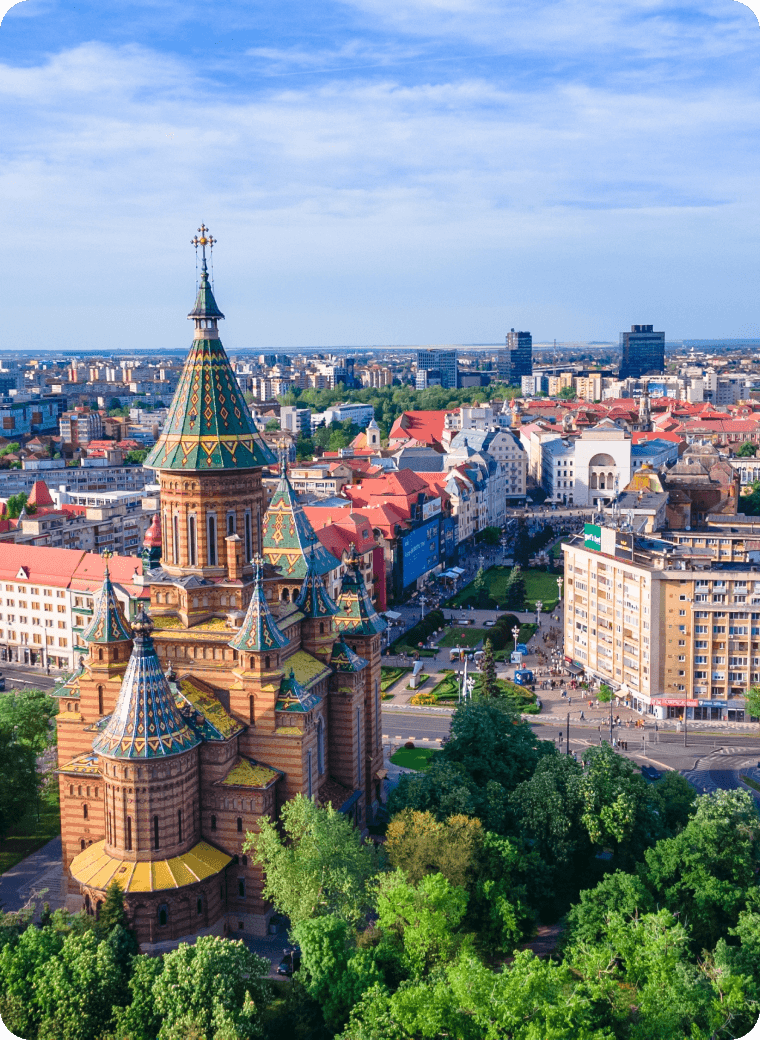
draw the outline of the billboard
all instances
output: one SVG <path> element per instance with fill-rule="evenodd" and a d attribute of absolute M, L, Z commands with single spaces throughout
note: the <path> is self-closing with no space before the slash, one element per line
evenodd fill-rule
<path fill-rule="evenodd" d="M 589 523 L 585 523 L 584 528 L 584 548 L 591 549 L 597 551 L 601 551 L 601 526 Z"/>
<path fill-rule="evenodd" d="M 441 498 L 440 497 L 424 502 L 422 506 L 422 516 L 423 520 L 427 520 L 441 512 Z"/>
<path fill-rule="evenodd" d="M 435 567 L 440 561 L 440 546 L 439 517 L 437 516 L 425 523 L 401 540 L 401 563 L 402 585 L 404 589 L 417 579 Z"/>

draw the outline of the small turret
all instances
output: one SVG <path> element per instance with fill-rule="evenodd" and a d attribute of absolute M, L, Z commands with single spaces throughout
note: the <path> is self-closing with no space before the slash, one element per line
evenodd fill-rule
<path fill-rule="evenodd" d="M 152 570 L 158 567 L 161 559 L 162 551 L 162 536 L 159 513 L 155 513 L 144 537 L 141 555 L 143 570 L 143 574 L 147 574 Z"/>

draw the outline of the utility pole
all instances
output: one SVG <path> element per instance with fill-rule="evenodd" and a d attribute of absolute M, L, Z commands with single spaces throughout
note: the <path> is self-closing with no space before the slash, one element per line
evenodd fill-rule
<path fill-rule="evenodd" d="M 613 736 L 613 728 L 612 705 L 612 696 L 610 699 L 609 728 L 610 741 L 610 745 L 612 746 Z"/>
<path fill-rule="evenodd" d="M 687 747 L 687 712 L 688 710 L 686 706 L 684 706 L 684 746 Z"/>
<path fill-rule="evenodd" d="M 570 714 L 568 711 L 566 722 L 566 753 L 569 757 L 570 753 L 570 739 L 569 735 L 570 731 Z"/>

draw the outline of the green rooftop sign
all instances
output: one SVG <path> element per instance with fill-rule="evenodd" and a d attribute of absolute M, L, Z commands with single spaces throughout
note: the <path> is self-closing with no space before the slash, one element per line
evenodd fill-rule
<path fill-rule="evenodd" d="M 597 551 L 601 551 L 601 527 L 595 524 L 585 523 L 584 528 L 584 548 L 591 549 Z"/>

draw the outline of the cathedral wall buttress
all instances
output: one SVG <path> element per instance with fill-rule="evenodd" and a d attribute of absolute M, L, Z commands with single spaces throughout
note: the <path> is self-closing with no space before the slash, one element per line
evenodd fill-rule
<path fill-rule="evenodd" d="M 362 657 L 368 661 L 368 666 L 363 673 L 364 743 L 362 751 L 362 787 L 365 793 L 367 806 L 376 808 L 380 801 L 381 782 L 376 775 L 383 765 L 382 739 L 382 699 L 380 683 L 381 675 L 380 635 L 360 636 L 346 636 L 346 642 Z"/>

